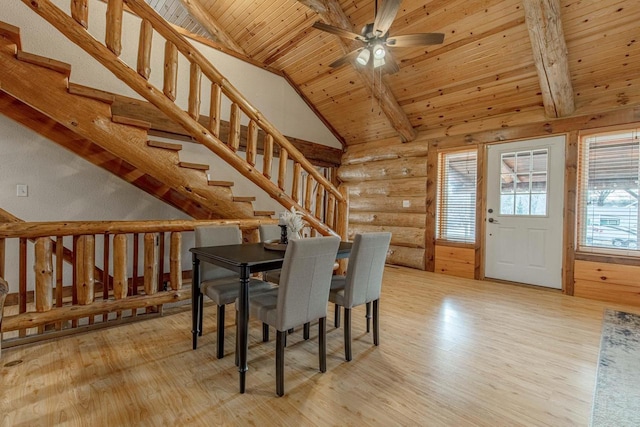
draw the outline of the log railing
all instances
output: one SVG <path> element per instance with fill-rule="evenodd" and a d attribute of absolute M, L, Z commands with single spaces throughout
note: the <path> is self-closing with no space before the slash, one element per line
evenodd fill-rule
<path fill-rule="evenodd" d="M 293 207 L 304 213 L 307 223 L 321 235 L 336 234 L 335 229 L 347 227 L 336 223 L 338 217 L 346 217 L 347 204 L 344 195 L 315 168 L 287 139 L 276 127 L 272 124 L 193 46 L 143 0 L 108 0 L 104 45 L 88 33 L 88 0 L 71 0 L 71 17 L 47 0 L 22 0 L 25 4 L 49 22 L 68 38 L 92 56 L 122 81 L 162 111 L 171 119 L 185 128 L 193 138 L 213 152 L 261 188 L 287 209 Z M 137 64 L 133 67 L 127 65 L 119 57 L 123 44 L 132 40 L 122 40 L 122 26 L 124 5 L 141 20 L 137 51 Z M 163 89 L 156 88 L 148 81 L 151 71 L 151 53 L 154 31 L 164 39 Z M 179 54 L 189 62 L 189 87 L 187 112 L 175 104 L 177 85 Z M 229 133 L 226 145 L 220 138 L 220 130 L 223 96 L 230 104 Z M 204 86 L 210 88 L 209 124 L 206 128 L 197 121 L 201 114 L 201 94 Z M 248 121 L 246 136 L 246 160 L 237 155 L 241 134 L 241 122 L 244 116 Z M 287 160 L 293 160 L 293 184 L 289 192 L 285 188 L 285 177 L 287 173 Z M 256 164 L 259 130 L 263 133 L 263 160 L 261 165 Z M 279 154 L 276 182 L 271 182 L 274 154 Z M 302 206 L 299 201 L 304 190 L 308 205 Z M 301 188 L 302 173 L 306 174 L 306 188 Z M 334 215 L 317 216 L 320 212 L 338 213 Z"/>
<path fill-rule="evenodd" d="M 0 261 L 6 268 L 3 279 L 15 278 L 17 291 L 9 294 L 1 327 L 5 347 L 71 333 L 93 327 L 100 327 L 129 320 L 140 315 L 160 313 L 162 305 L 190 298 L 190 286 L 183 288 L 183 273 L 189 278 L 190 270 L 182 271 L 182 257 L 189 249 L 183 247 L 183 233 L 193 231 L 195 226 L 217 224 L 238 224 L 243 232 L 245 241 L 258 241 L 257 226 L 274 220 L 243 219 L 194 221 L 190 220 L 87 222 L 16 222 L 0 224 L 0 240 L 8 243 Z M 65 267 L 63 263 L 64 248 L 72 252 L 71 267 Z M 5 264 L 4 257 L 12 255 L 20 261 Z M 97 276 L 95 265 L 102 263 L 102 277 Z M 13 247 L 18 253 L 11 254 L 6 251 Z"/>

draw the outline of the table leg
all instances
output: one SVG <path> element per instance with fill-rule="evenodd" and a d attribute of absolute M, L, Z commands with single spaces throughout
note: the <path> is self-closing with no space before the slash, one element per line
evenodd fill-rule
<path fill-rule="evenodd" d="M 239 353 L 239 366 L 238 364 L 239 377 L 240 393 L 245 393 L 245 382 L 246 372 L 248 369 L 247 363 L 248 347 L 248 334 L 249 312 L 249 281 L 250 273 L 249 269 L 242 267 L 240 275 L 240 285 L 238 315 L 238 323 L 239 329 L 237 338 L 239 341 L 238 349 Z"/>
<path fill-rule="evenodd" d="M 196 254 L 192 254 L 192 324 L 193 346 L 194 351 L 197 347 L 197 339 L 199 332 L 199 322 L 198 324 L 200 307 L 199 305 L 200 283 L 200 261 Z"/>

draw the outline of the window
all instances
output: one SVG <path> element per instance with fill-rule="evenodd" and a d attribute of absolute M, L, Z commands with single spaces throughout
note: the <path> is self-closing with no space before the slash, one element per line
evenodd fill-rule
<path fill-rule="evenodd" d="M 438 214 L 436 220 L 437 238 L 447 240 L 463 242 L 475 242 L 476 200 L 477 156 L 477 150 L 470 150 L 466 151 L 444 152 L 439 154 L 438 173 Z"/>
<path fill-rule="evenodd" d="M 637 129 L 633 130 L 610 132 L 584 136 L 581 141 L 580 153 L 578 193 L 578 249 L 591 252 L 639 255 L 637 234 L 638 226 L 638 200 L 640 193 L 639 179 L 640 175 L 640 137 Z"/>
<path fill-rule="evenodd" d="M 500 215 L 529 216 L 542 216 L 547 215 L 548 149 L 537 149 L 539 150 L 504 153 L 501 156 L 500 197 Z"/>

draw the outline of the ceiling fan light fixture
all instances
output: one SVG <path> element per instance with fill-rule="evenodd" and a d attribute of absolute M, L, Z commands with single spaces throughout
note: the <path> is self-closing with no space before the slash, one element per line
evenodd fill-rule
<path fill-rule="evenodd" d="M 373 55 L 375 59 L 381 59 L 385 57 L 386 52 L 382 44 L 375 44 L 377 45 L 373 46 Z"/>
<path fill-rule="evenodd" d="M 363 49 L 358 55 L 356 59 L 357 63 L 364 66 L 365 65 L 369 62 L 370 57 L 371 53 L 368 49 Z"/>

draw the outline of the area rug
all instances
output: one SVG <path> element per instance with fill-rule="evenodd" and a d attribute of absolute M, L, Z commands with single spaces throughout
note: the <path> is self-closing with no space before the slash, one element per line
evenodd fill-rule
<path fill-rule="evenodd" d="M 604 316 L 603 326 L 591 423 L 592 427 L 613 426 L 640 426 L 640 315 L 606 309 Z"/>

